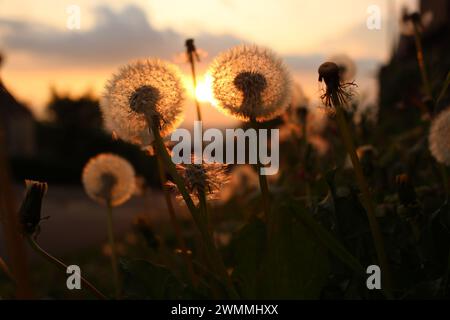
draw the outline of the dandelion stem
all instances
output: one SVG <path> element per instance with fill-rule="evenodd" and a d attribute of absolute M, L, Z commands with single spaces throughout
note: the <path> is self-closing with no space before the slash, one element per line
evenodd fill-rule
<path fill-rule="evenodd" d="M 257 139 L 256 143 L 257 161 L 255 167 L 257 171 L 263 204 L 263 208 L 266 222 L 268 227 L 268 234 L 270 235 L 272 232 L 272 228 L 271 223 L 272 225 L 271 211 L 270 194 L 267 180 L 266 176 L 261 174 L 261 170 L 262 166 L 259 160 L 259 143 L 258 124 L 254 118 L 250 120 L 252 126 L 256 131 L 256 135 Z"/>
<path fill-rule="evenodd" d="M 194 273 L 191 257 L 188 252 L 184 239 L 182 235 L 181 228 L 177 221 L 175 212 L 170 194 L 166 184 L 166 176 L 164 170 L 164 164 L 161 157 L 159 153 L 156 153 L 157 162 L 158 170 L 165 199 L 168 208 L 170 220 L 176 236 L 178 244 L 182 252 L 183 259 L 184 259 L 187 267 L 188 273 L 191 279 L 192 284 L 196 287 L 198 283 L 197 278 Z"/>
<path fill-rule="evenodd" d="M 117 252 L 115 242 L 113 228 L 112 206 L 108 203 L 107 218 L 107 226 L 108 238 L 111 250 L 111 261 L 113 273 L 113 278 L 115 291 L 115 295 L 116 299 L 120 299 L 121 285 L 118 269 Z"/>
<path fill-rule="evenodd" d="M 195 63 L 194 55 L 196 54 L 195 49 L 195 48 L 192 44 L 192 47 L 188 47 L 187 52 L 189 62 L 191 67 L 191 71 L 193 83 L 193 88 L 194 92 L 193 95 L 196 107 L 197 116 L 197 120 L 202 122 L 202 117 L 200 105 L 196 94 L 197 84 L 196 74 Z"/>
<path fill-rule="evenodd" d="M 379 263 L 383 273 L 384 284 L 383 285 L 388 292 L 392 289 L 391 275 L 387 257 L 385 251 L 383 238 L 380 229 L 375 213 L 375 209 L 370 192 L 368 184 L 364 176 L 361 164 L 357 155 L 350 131 L 344 112 L 337 96 L 333 93 L 333 104 L 336 111 L 337 121 L 340 128 L 342 139 L 352 162 L 357 182 L 361 190 L 369 222 L 370 227 L 376 250 Z"/>
<path fill-rule="evenodd" d="M 30 235 L 26 235 L 25 237 L 27 241 L 33 249 L 45 259 L 59 268 L 65 274 L 67 270 L 68 266 L 58 259 L 54 257 L 47 252 L 41 247 L 37 243 Z M 82 284 L 94 294 L 98 298 L 102 300 L 106 300 L 108 298 L 103 294 L 92 284 L 82 276 L 80 274 Z"/>
<path fill-rule="evenodd" d="M 149 121 L 149 124 L 155 138 L 155 145 L 164 163 L 166 169 L 171 176 L 190 211 L 194 221 L 202 237 L 203 243 L 204 243 L 207 256 L 214 270 L 219 276 L 223 280 L 230 298 L 235 299 L 239 298 L 239 297 L 230 280 L 226 271 L 225 266 L 221 257 L 215 246 L 210 233 L 202 218 L 201 214 L 194 204 L 182 178 L 177 171 L 175 166 L 169 154 L 168 153 L 159 131 L 159 121 Z"/>
<path fill-rule="evenodd" d="M 425 92 L 428 97 L 428 98 L 433 99 L 431 87 L 428 76 L 424 60 L 424 56 L 421 38 L 417 23 L 413 21 L 414 35 L 416 48 L 418 65 L 421 73 L 422 82 L 425 90 Z"/>

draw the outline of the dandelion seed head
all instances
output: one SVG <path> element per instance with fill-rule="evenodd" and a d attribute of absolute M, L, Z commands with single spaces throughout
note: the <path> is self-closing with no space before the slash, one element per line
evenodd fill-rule
<path fill-rule="evenodd" d="M 325 83 L 326 87 L 325 92 L 321 96 L 323 104 L 327 107 L 336 107 L 335 104 L 339 104 L 342 108 L 348 108 L 347 101 L 353 96 L 352 87 L 357 85 L 353 82 L 346 82 L 341 79 L 341 71 L 339 67 L 336 63 L 332 62 L 326 62 L 319 66 L 318 70 L 319 76 L 318 80 Z"/>
<path fill-rule="evenodd" d="M 446 165 L 450 165 L 450 107 L 449 107 L 443 111 L 433 120 L 430 128 L 429 139 L 429 147 L 430 151 L 433 156 L 438 162 Z"/>
<path fill-rule="evenodd" d="M 354 80 L 355 75 L 357 70 L 356 65 L 352 59 L 348 56 L 344 54 L 340 54 L 332 57 L 328 60 L 333 62 L 338 66 L 339 70 L 340 79 L 345 82 Z"/>
<path fill-rule="evenodd" d="M 221 188 L 229 182 L 229 176 L 226 172 L 227 166 L 219 163 L 208 163 L 198 164 L 192 163 L 190 164 L 182 164 L 177 166 L 177 170 L 184 179 L 186 184 L 186 188 L 191 195 L 195 203 L 198 204 L 199 200 L 199 195 L 203 193 L 205 194 L 207 200 L 215 200 L 219 198 Z M 174 187 L 174 185 L 169 182 L 170 186 Z M 177 197 L 181 199 L 181 195 Z"/>
<path fill-rule="evenodd" d="M 119 206 L 128 200 L 133 193 L 136 185 L 135 180 L 135 173 L 131 164 L 126 160 L 120 156 L 108 153 L 103 153 L 91 158 L 85 166 L 82 175 L 82 181 L 86 192 L 90 198 L 104 205 Z"/>
<path fill-rule="evenodd" d="M 329 87 L 337 87 L 340 83 L 341 79 L 340 78 L 340 71 L 339 67 L 336 63 L 332 62 L 326 62 L 322 64 L 321 64 L 318 70 L 319 76 L 319 80 L 320 82 L 324 81 L 328 88 Z"/>
<path fill-rule="evenodd" d="M 148 120 L 157 118 L 160 122 L 161 135 L 165 136 L 175 129 L 181 122 L 183 118 L 184 89 L 178 69 L 172 64 L 155 59 L 140 60 L 122 67 L 119 71 L 108 83 L 100 103 L 100 107 L 103 115 L 105 127 L 109 130 L 114 132 L 120 138 L 126 141 L 143 146 L 149 146 L 153 141 L 153 135 L 149 133 Z"/>
<path fill-rule="evenodd" d="M 281 114 L 288 105 L 290 101 L 291 88 L 290 83 L 290 76 L 282 61 L 272 51 L 255 46 L 249 46 L 243 45 L 231 49 L 219 55 L 213 62 L 208 73 L 212 76 L 212 90 L 219 109 L 225 113 L 241 120 L 247 121 L 254 119 L 257 121 L 264 121 L 269 120 Z"/>

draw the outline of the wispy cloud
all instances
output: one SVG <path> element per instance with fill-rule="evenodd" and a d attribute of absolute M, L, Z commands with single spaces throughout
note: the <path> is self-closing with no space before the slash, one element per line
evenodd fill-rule
<path fill-rule="evenodd" d="M 169 29 L 163 30 L 158 30 L 154 28 L 143 11 L 138 7 L 131 5 L 117 12 L 105 6 L 95 8 L 96 23 L 90 30 L 62 30 L 31 22 L 26 22 L 4 18 L 0 18 L 0 29 L 2 41 L 8 50 L 24 52 L 41 61 L 57 66 L 68 64 L 72 66 L 88 67 L 93 66 L 99 67 L 121 64 L 131 59 L 149 56 L 156 56 L 167 59 L 172 59 L 177 53 L 182 52 L 184 40 L 189 36 Z M 218 35 L 204 33 L 196 36 L 196 43 L 212 57 L 221 51 L 232 46 L 250 41 L 228 34 Z M 310 55 L 291 55 L 286 57 L 287 62 L 293 69 L 306 69 L 317 66 L 325 57 L 319 53 Z"/>

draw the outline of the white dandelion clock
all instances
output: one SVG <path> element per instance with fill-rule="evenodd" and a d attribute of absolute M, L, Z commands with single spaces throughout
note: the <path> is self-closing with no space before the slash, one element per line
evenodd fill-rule
<path fill-rule="evenodd" d="M 430 151 L 433 156 L 438 162 L 446 165 L 450 165 L 450 107 L 440 113 L 433 121 L 430 128 L 429 139 L 429 147 Z"/>
<path fill-rule="evenodd" d="M 136 61 L 123 67 L 119 71 L 108 83 L 100 103 L 100 107 L 103 115 L 105 127 L 123 140 L 146 147 L 153 142 L 153 136 L 149 131 L 149 121 L 159 120 L 161 136 L 169 134 L 181 123 L 183 116 L 184 88 L 182 84 L 180 74 L 177 67 L 169 63 L 156 59 Z"/>
<path fill-rule="evenodd" d="M 82 181 L 87 195 L 94 200 L 104 205 L 118 206 L 124 203 L 133 195 L 136 186 L 134 169 L 130 163 L 120 156 L 108 153 L 103 153 L 91 158 L 84 167 L 82 175 Z"/>
<path fill-rule="evenodd" d="M 247 121 L 251 120 L 262 121 L 270 120 L 283 112 L 290 103 L 291 82 L 289 73 L 281 60 L 273 53 L 269 50 L 254 46 L 247 46 L 243 45 L 231 49 L 219 55 L 213 62 L 208 73 L 212 76 L 212 91 L 218 107 L 223 112 L 241 120 Z"/>

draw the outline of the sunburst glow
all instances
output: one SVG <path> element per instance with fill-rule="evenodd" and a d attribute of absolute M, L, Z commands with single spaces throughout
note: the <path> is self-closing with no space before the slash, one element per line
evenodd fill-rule
<path fill-rule="evenodd" d="M 195 91 L 195 96 L 194 95 L 194 90 L 192 82 L 192 78 L 188 76 L 184 77 L 184 81 L 187 91 L 192 98 L 196 97 L 200 102 L 207 102 L 213 105 L 217 105 L 213 95 L 212 88 L 212 78 L 210 74 L 205 74 L 204 76 L 197 79 L 197 87 Z"/>

